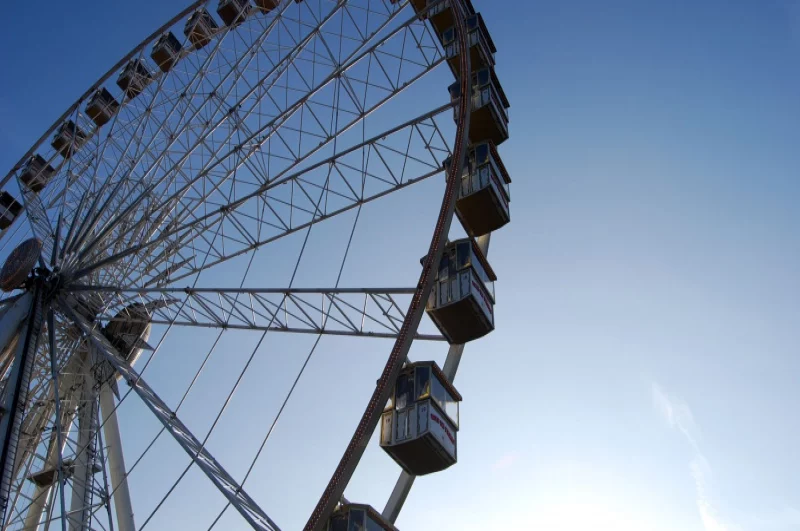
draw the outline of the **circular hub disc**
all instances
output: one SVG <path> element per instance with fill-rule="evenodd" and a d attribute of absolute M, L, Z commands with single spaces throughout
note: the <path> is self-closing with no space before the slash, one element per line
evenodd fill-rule
<path fill-rule="evenodd" d="M 35 266 L 40 255 L 42 244 L 40 240 L 36 238 L 32 238 L 23 242 L 9 255 L 0 272 L 0 288 L 7 293 L 21 286 Z"/>

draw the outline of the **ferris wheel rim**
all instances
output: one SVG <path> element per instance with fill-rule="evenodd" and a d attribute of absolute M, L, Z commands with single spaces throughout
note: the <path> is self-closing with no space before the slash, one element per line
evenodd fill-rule
<path fill-rule="evenodd" d="M 110 70 L 108 74 L 94 85 L 52 126 L 29 152 L 21 160 L 12 170 L 6 178 L 6 182 L 13 173 L 19 170 L 21 165 L 35 150 L 44 140 L 59 124 L 63 119 L 76 109 L 87 96 L 101 84 L 117 71 L 122 64 L 142 50 L 150 42 L 165 28 L 173 24 L 175 20 L 179 20 L 184 15 L 205 2 L 201 1 L 194 4 L 185 10 L 182 14 L 177 16 L 174 20 L 166 24 L 147 39 L 146 39 L 133 51 Z M 447 222 L 448 226 L 452 219 L 452 208 Z M 441 249 L 444 240 L 440 241 L 439 249 Z M 450 106 L 446 105 L 442 108 L 449 108 Z M 470 98 L 464 98 L 466 101 Z M 463 160 L 463 157 L 458 158 Z"/>
<path fill-rule="evenodd" d="M 471 65 L 468 36 L 466 29 L 466 9 L 460 0 L 452 0 L 449 7 L 457 11 L 454 18 L 458 29 L 460 72 L 461 97 L 458 107 L 458 116 L 453 153 L 454 162 L 450 168 L 437 222 L 432 235 L 428 253 L 424 258 L 417 288 L 407 311 L 402 327 L 374 391 L 343 455 L 305 526 L 303 531 L 320 531 L 341 499 L 367 445 L 378 424 L 383 406 L 389 398 L 393 386 L 405 361 L 425 311 L 424 304 L 433 288 L 435 271 L 441 259 L 454 214 L 457 196 L 456 188 L 464 167 L 464 158 L 469 142 L 468 134 L 471 104 Z M 422 13 L 429 11 L 436 3 L 429 5 Z"/>

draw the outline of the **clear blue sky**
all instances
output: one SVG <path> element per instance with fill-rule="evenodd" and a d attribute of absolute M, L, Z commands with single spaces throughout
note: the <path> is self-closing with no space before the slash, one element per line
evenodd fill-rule
<path fill-rule="evenodd" d="M 456 383 L 464 396 L 458 465 L 437 476 L 419 480 L 397 525 L 404 530 L 465 529 L 534 529 L 544 531 L 786 531 L 800 529 L 800 421 L 798 416 L 800 360 L 800 208 L 800 0 L 558 0 L 475 0 L 498 47 L 498 73 L 511 102 L 511 139 L 500 150 L 513 179 L 512 224 L 493 237 L 490 260 L 499 274 L 496 333 L 470 345 Z M 182 7 L 183 1 L 85 2 L 13 2 L 4 9 L 6 28 L 0 39 L 0 167 L 9 168 L 40 134 L 83 90 L 136 43 Z M 286 424 L 306 437 L 279 441 L 260 482 L 271 472 L 284 474 L 278 486 L 259 492 L 258 498 L 286 529 L 295 529 L 333 468 L 383 361 L 331 340 Z M 373 445 L 347 497 L 382 507 L 398 469 Z M 334 368 L 341 386 L 361 388 L 335 407 L 314 393 L 314 385 Z M 393 259 L 365 247 L 359 256 L 371 270 Z M 209 492 L 200 475 L 193 472 L 187 497 Z M 232 417 L 236 422 L 263 423 L 267 417 L 249 412 Z M 279 338 L 274 348 L 301 349 L 294 338 Z M 169 375 L 153 373 L 159 390 L 169 388 Z M 149 462 L 154 472 L 170 465 L 166 457 Z M 374 227 L 366 233 L 402 237 L 393 226 L 380 233 Z M 170 442 L 163 442 L 164 454 L 183 458 Z M 156 429 L 140 419 L 142 434 Z M 201 420 L 201 404 L 190 412 Z"/>

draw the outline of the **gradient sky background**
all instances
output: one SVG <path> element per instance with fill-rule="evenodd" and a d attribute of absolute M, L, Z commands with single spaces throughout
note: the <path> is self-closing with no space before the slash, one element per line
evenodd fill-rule
<path fill-rule="evenodd" d="M 476 0 L 498 47 L 498 73 L 511 102 L 511 139 L 500 150 L 513 179 L 512 223 L 493 238 L 491 254 L 498 276 L 497 332 L 469 347 L 456 383 L 464 396 L 458 465 L 438 476 L 419 480 L 397 525 L 402 529 L 533 529 L 545 531 L 787 531 L 800 529 L 800 386 L 800 326 L 800 208 L 800 0 L 558 0 Z M 182 0 L 86 1 L 78 2 L 12 2 L 4 8 L 6 30 L 0 34 L 0 167 L 9 169 L 42 132 L 85 88 L 140 40 L 185 5 Z M 395 466 L 382 457 L 390 475 L 372 474 L 347 494 L 381 507 L 394 482 Z M 360 408 L 342 414 L 343 433 L 350 433 Z M 326 478 L 332 461 L 316 463 L 316 454 L 308 457 Z M 368 374 L 378 375 L 380 362 Z"/>

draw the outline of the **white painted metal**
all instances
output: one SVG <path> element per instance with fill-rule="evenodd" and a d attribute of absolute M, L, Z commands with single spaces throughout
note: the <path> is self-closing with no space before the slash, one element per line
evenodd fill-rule
<path fill-rule="evenodd" d="M 65 312 L 86 335 L 98 354 L 114 368 L 132 388 L 197 465 L 218 488 L 254 529 L 268 531 L 280 529 L 276 525 L 258 505 L 214 458 L 202 444 L 127 362 L 101 334 L 61 301 L 62 307 Z"/>
<path fill-rule="evenodd" d="M 278 529 L 243 488 L 234 480 L 148 385 L 111 346 L 100 330 L 118 310 L 131 304 L 178 299 L 150 311 L 147 323 L 164 328 L 201 326 L 231 333 L 249 330 L 398 338 L 407 299 L 418 291 L 381 289 L 172 290 L 166 286 L 347 212 L 441 173 L 451 142 L 438 125 L 454 104 L 436 107 L 420 97 L 419 117 L 400 124 L 365 121 L 387 103 L 446 62 L 429 27 L 410 12 L 408 0 L 323 0 L 312 2 L 281 1 L 274 12 L 249 16 L 244 30 L 220 27 L 203 56 L 185 45 L 179 57 L 183 69 L 155 73 L 151 85 L 136 98 L 120 98 L 120 109 L 101 131 L 88 123 L 79 100 L 51 129 L 68 119 L 88 129 L 87 143 L 68 160 L 47 150 L 43 154 L 56 171 L 44 190 L 35 192 L 21 185 L 26 216 L 35 234 L 47 243 L 39 263 L 55 272 L 38 270 L 38 283 L 46 293 L 44 308 L 37 312 L 36 340 L 42 317 L 52 302 L 55 312 L 48 315 L 49 346 L 31 350 L 30 385 L 23 377 L 25 435 L 11 437 L 21 445 L 4 488 L 14 488 L 9 511 L 0 523 L 3 530 L 33 529 L 44 518 L 80 531 L 93 527 L 133 531 L 135 527 L 119 423 L 114 395 L 107 383 L 97 387 L 88 355 L 77 353 L 81 335 L 115 369 L 249 524 L 257 529 Z M 0 372 L 13 371 L 8 380 L 15 382 L 24 338 L 18 332 L 33 298 L 29 293 L 4 306 L 0 318 Z M 149 43 L 200 5 L 214 11 L 215 1 L 196 2 L 145 41 L 86 92 L 83 100 L 130 59 L 145 59 Z M 95 473 L 99 426 L 103 426 L 110 484 Z M 59 476 L 52 486 L 32 487 L 26 476 L 53 467 Z M 399 149 L 393 139 L 419 136 L 425 147 Z M 442 340 L 441 336 L 417 334 L 417 318 L 407 340 Z M 23 159 L 46 148 L 47 132 Z M 73 489 L 70 512 L 65 509 L 64 483 Z M 116 515 L 113 521 L 107 500 L 112 491 Z M 340 141 L 364 125 L 360 138 Z M 1 182 L 19 177 L 19 164 Z M 108 511 L 107 522 L 98 520 L 99 510 Z M 0 233 L 4 244 L 16 230 Z M 282 144 L 281 151 L 272 153 L 271 143 Z M 86 358 L 83 368 L 75 370 L 80 356 Z M 330 122 L 319 110 L 331 110 Z M 292 188 L 286 199 L 279 192 Z"/>
<path fill-rule="evenodd" d="M 122 440 L 116 412 L 116 406 L 113 392 L 110 385 L 107 383 L 102 385 L 99 398 L 102 415 L 102 422 L 108 455 L 109 470 L 111 478 L 111 489 L 113 495 L 118 531 L 136 531 L 134 517 L 127 477 L 124 457 L 122 449 Z"/>
<path fill-rule="evenodd" d="M 56 490 L 59 474 L 57 474 L 56 484 L 48 486 L 37 486 L 32 497 L 32 501 L 26 516 L 23 529 L 27 531 L 37 530 L 49 499 L 51 495 L 51 489 Z M 60 465 L 60 457 L 59 453 L 63 453 L 67 441 L 65 436 L 59 437 L 57 433 L 53 433 L 50 437 L 45 464 L 45 469 L 56 469 L 58 472 Z M 69 432 L 74 416 L 68 411 L 67 414 L 62 416 L 60 424 L 63 428 L 64 435 Z"/>
<path fill-rule="evenodd" d="M 78 435 L 77 440 L 77 453 L 74 463 L 74 470 L 72 474 L 72 488 L 71 505 L 68 518 L 70 531 L 85 531 L 90 529 L 91 515 L 91 506 L 96 446 L 96 394 L 89 370 L 89 353 L 83 352 L 84 357 L 79 376 L 81 396 L 77 412 Z"/>
<path fill-rule="evenodd" d="M 6 308 L 0 319 L 0 352 L 3 352 L 3 358 L 7 357 L 7 347 L 12 340 L 17 336 L 21 324 L 28 315 L 33 297 L 30 293 L 26 293 L 14 302 L 10 307 Z"/>

